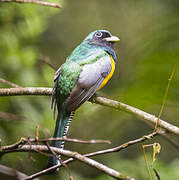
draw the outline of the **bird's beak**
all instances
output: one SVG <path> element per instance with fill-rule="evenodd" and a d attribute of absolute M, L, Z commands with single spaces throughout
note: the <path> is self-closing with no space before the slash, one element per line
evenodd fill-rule
<path fill-rule="evenodd" d="M 106 41 L 111 42 L 117 42 L 121 40 L 116 36 L 112 36 L 110 37 L 104 38 Z"/>

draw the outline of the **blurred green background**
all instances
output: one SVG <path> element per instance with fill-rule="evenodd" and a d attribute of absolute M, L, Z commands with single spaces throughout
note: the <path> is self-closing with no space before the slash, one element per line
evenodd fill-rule
<path fill-rule="evenodd" d="M 99 94 L 109 98 L 124 102 L 138 108 L 155 115 L 159 113 L 169 76 L 176 65 L 176 72 L 169 91 L 167 101 L 161 118 L 178 126 L 179 126 L 179 73 L 178 69 L 179 65 L 179 0 L 159 0 L 124 0 L 97 0 L 89 1 L 81 0 L 75 1 L 63 0 L 59 1 L 63 6 L 62 10 L 36 5 L 24 4 L 0 3 L 0 77 L 18 84 L 22 86 L 53 87 L 53 82 L 54 70 L 39 59 L 41 55 L 49 57 L 56 67 L 60 66 L 75 47 L 86 37 L 88 33 L 96 29 L 106 29 L 121 39 L 120 43 L 116 44 L 116 51 L 119 60 L 114 77 L 108 84 Z M 127 141 L 143 136 L 153 131 L 148 126 L 131 115 L 105 107 L 87 102 L 81 107 L 77 111 L 69 129 L 68 137 L 84 139 L 107 139 L 112 141 L 112 145 L 89 145 L 73 143 L 66 143 L 65 148 L 71 150 L 85 153 L 112 147 L 119 145 Z M 0 138 L 2 141 L 2 145 L 7 145 L 19 140 L 20 137 L 35 136 L 36 125 L 40 125 L 40 137 L 50 137 L 53 133 L 55 122 L 52 111 L 50 109 L 50 97 L 32 96 L 21 96 L 17 97 L 0 97 Z M 93 158 L 115 169 L 139 180 L 149 179 L 139 143 L 120 152 L 95 157 Z M 162 137 L 157 137 L 153 140 L 144 144 L 158 142 L 162 145 L 161 153 L 157 156 L 157 160 L 154 166 L 158 171 L 162 180 L 175 180 L 179 179 L 179 151 Z M 30 158 L 28 153 L 14 153 L 3 156 L 0 163 L 19 170 L 29 175 L 39 171 L 43 168 L 47 158 L 38 154 L 31 154 L 35 161 L 34 163 Z M 83 164 L 78 162 L 74 162 L 69 165 L 71 173 L 75 180 L 108 180 L 113 179 L 98 171 Z M 49 177 L 44 175 L 41 179 L 69 179 L 68 173 L 63 167 L 58 176 Z M 150 168 L 152 163 L 152 147 L 146 150 Z M 14 179 L 7 176 L 0 174 L 0 179 Z M 171 138 L 179 142 L 179 138 L 171 135 Z M 1 83 L 0 83 L 0 87 L 9 87 Z M 13 118 L 7 113 L 11 113 L 16 116 Z M 156 178 L 151 168 L 153 179 L 157 179 Z"/>

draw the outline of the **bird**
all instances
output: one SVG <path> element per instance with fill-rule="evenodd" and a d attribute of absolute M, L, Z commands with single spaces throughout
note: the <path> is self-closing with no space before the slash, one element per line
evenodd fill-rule
<path fill-rule="evenodd" d="M 54 108 L 54 113 L 57 108 L 58 113 L 57 116 L 55 129 L 53 137 L 57 138 L 61 137 L 62 138 L 66 137 L 71 121 L 74 115 L 75 110 L 80 107 L 83 103 L 91 98 L 95 93 L 97 91 L 104 87 L 109 80 L 113 75 L 117 59 L 113 44 L 121 40 L 117 36 L 113 36 L 109 31 L 105 30 L 95 30 L 88 35 L 72 52 L 67 58 L 65 63 L 60 66 L 56 72 L 54 78 L 54 87 L 52 91 L 51 102 L 51 108 Z M 50 156 L 47 161 L 46 169 L 55 165 L 61 164 L 61 156 L 58 157 L 58 159 L 54 156 Z M 51 146 L 63 149 L 64 147 L 64 140 L 56 140 L 52 142 Z"/>

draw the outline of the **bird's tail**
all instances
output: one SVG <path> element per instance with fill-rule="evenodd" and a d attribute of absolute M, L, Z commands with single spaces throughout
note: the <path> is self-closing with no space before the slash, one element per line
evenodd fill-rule
<path fill-rule="evenodd" d="M 65 137 L 68 131 L 70 123 L 73 117 L 74 113 L 74 111 L 71 112 L 64 110 L 60 112 L 58 112 L 57 120 L 56 121 L 56 125 L 55 130 L 53 138 L 54 136 L 54 138 Z M 53 157 L 49 157 L 48 159 L 46 168 L 48 168 L 58 164 L 60 164 L 59 158 L 58 160 L 56 157 L 52 156 Z M 52 142 L 51 146 L 64 149 L 64 141 L 58 140 L 60 141 L 52 141 Z M 59 157 L 60 159 L 60 154 Z"/>

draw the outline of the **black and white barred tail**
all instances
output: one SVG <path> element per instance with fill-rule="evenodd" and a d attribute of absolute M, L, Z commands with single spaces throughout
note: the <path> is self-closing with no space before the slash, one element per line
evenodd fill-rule
<path fill-rule="evenodd" d="M 66 137 L 70 124 L 74 115 L 74 111 L 70 112 L 66 111 L 61 111 L 63 112 L 59 112 L 57 117 L 55 130 L 54 135 L 53 137 L 56 138 L 62 137 L 62 138 Z M 61 154 L 60 156 L 59 154 L 58 159 L 57 158 L 53 156 L 54 157 L 49 157 L 48 159 L 46 168 L 48 168 L 58 164 L 60 164 Z M 63 149 L 64 147 L 65 140 L 64 142 L 64 140 L 60 140 L 58 141 L 52 141 L 52 142 L 51 146 Z M 52 173 L 54 172 L 56 171 L 52 171 Z"/>
<path fill-rule="evenodd" d="M 74 115 L 74 111 L 73 110 L 70 114 L 70 115 L 68 119 L 64 128 L 63 136 L 61 137 L 65 138 L 68 132 L 70 124 L 72 120 Z M 64 146 L 65 141 L 61 141 L 61 144 L 59 148 L 62 148 L 63 150 Z"/>

